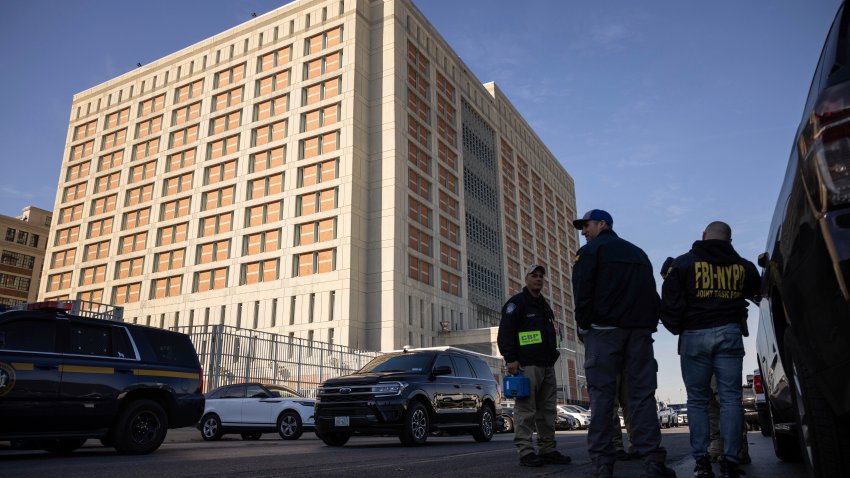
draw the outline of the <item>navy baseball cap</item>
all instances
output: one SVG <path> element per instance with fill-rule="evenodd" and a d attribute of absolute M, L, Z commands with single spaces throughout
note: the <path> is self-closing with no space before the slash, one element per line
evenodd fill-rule
<path fill-rule="evenodd" d="M 611 215 L 607 212 L 603 210 L 599 209 L 592 209 L 586 213 L 581 219 L 577 219 L 572 222 L 575 228 L 580 230 L 586 222 L 593 220 L 598 221 L 605 221 L 611 228 L 613 225 L 613 219 Z"/>

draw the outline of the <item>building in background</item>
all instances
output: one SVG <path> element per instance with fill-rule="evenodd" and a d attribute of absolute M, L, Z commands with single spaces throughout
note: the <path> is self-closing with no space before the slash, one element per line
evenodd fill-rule
<path fill-rule="evenodd" d="M 35 301 L 38 294 L 48 236 L 50 229 L 52 213 L 32 206 L 26 206 L 19 217 L 0 216 L 0 234 L 2 238 L 0 245 L 0 308 L 15 307 L 27 302 Z"/>
<path fill-rule="evenodd" d="M 523 268 L 534 261 L 547 266 L 547 288 L 563 337 L 564 370 L 570 374 L 571 397 L 577 397 L 576 373 L 581 357 L 572 310 L 571 264 L 579 239 L 569 222 L 576 214 L 573 180 L 493 82 L 483 85 L 409 0 L 300 0 L 74 96 L 48 251 L 50 263 L 40 294 L 41 298 L 78 298 L 124 305 L 127 320 L 157 326 L 224 324 L 363 349 L 388 350 L 404 346 L 461 345 L 491 354 L 502 303 L 524 285 Z"/>

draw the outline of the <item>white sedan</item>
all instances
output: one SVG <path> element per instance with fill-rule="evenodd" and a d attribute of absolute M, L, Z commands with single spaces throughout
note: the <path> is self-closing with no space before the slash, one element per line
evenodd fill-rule
<path fill-rule="evenodd" d="M 240 433 L 243 440 L 258 440 L 264 432 L 277 432 L 285 440 L 294 440 L 299 438 L 305 429 L 314 429 L 314 400 L 303 397 L 296 392 L 283 386 L 254 383 L 243 383 L 218 387 L 206 395 L 205 410 L 198 427 L 204 440 L 210 441 L 219 440 L 224 433 Z"/>
<path fill-rule="evenodd" d="M 589 427 L 591 418 L 589 413 L 585 410 L 573 405 L 557 405 L 557 413 L 571 416 L 577 420 L 580 428 L 584 429 Z"/>

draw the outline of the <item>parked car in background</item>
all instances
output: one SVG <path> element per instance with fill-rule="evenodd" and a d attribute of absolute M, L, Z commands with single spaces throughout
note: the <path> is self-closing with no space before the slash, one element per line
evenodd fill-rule
<path fill-rule="evenodd" d="M 752 386 L 745 385 L 742 389 L 742 403 L 744 410 L 745 418 L 745 422 L 748 430 L 759 430 L 760 424 L 759 426 L 758 413 L 755 403 L 755 394 L 753 391 Z"/>
<path fill-rule="evenodd" d="M 842 1 L 827 36 L 817 64 L 791 151 L 770 227 L 765 250 L 758 262 L 763 269 L 757 349 L 758 364 L 772 422 L 772 433 L 776 455 L 783 460 L 805 459 L 811 475 L 817 478 L 845 476 L 850 468 L 850 365 L 850 47 L 849 12 Z"/>
<path fill-rule="evenodd" d="M 589 413 L 586 410 L 579 408 L 575 405 L 557 405 L 557 411 L 558 415 L 566 415 L 571 417 L 577 421 L 581 430 L 589 427 L 591 418 Z"/>
<path fill-rule="evenodd" d="M 436 349 L 408 350 L 381 355 L 353 374 L 328 380 L 319 387 L 315 411 L 316 434 L 329 446 L 343 446 L 354 435 L 397 435 L 405 446 L 422 446 L 432 432 L 470 433 L 477 442 L 491 441 L 495 429 L 496 418 L 501 412 L 498 388 L 492 372 L 486 362 L 475 354 L 450 347 Z"/>
<path fill-rule="evenodd" d="M 208 393 L 203 416 L 198 425 L 202 438 L 207 441 L 219 440 L 224 434 L 239 433 L 244 440 L 259 440 L 263 433 L 277 432 L 283 440 L 294 440 L 299 438 L 305 430 L 312 430 L 314 426 L 313 411 L 315 403 L 313 399 L 306 398 L 285 386 L 255 383 L 242 383 L 219 387 Z"/>
<path fill-rule="evenodd" d="M 676 412 L 672 409 L 665 405 L 659 406 L 658 413 L 659 426 L 662 428 L 669 428 L 674 426 L 678 426 L 676 415 Z"/>
<path fill-rule="evenodd" d="M 673 404 L 669 406 L 676 414 L 676 418 L 675 422 L 676 426 L 688 426 L 687 404 Z"/>
<path fill-rule="evenodd" d="M 755 398 L 755 404 L 760 431 L 763 436 L 771 436 L 773 432 L 772 427 L 772 422 L 763 386 L 761 374 L 759 369 L 754 370 L 752 387 Z"/>
<path fill-rule="evenodd" d="M 555 426 L 556 430 L 576 430 L 581 428 L 579 420 L 568 414 L 558 413 L 556 416 L 556 421 Z"/>
<path fill-rule="evenodd" d="M 515 431 L 514 416 L 514 402 L 502 402 L 501 413 L 500 417 L 501 419 L 501 426 L 497 427 L 496 431 L 502 433 L 512 433 Z"/>

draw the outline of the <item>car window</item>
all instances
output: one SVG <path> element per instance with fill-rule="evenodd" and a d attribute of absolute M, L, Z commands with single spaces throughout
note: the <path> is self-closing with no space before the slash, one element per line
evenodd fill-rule
<path fill-rule="evenodd" d="M 452 356 L 451 358 L 454 365 L 455 375 L 459 377 L 472 377 L 474 376 L 470 365 L 466 358 L 457 356 Z"/>
<path fill-rule="evenodd" d="M 434 358 L 435 353 L 407 353 L 403 354 L 388 354 L 377 357 L 371 361 L 360 370 L 360 372 L 397 372 L 420 373 L 430 372 L 430 366 Z"/>
<path fill-rule="evenodd" d="M 76 355 L 82 355 L 112 357 L 112 337 L 111 328 L 107 326 L 99 326 L 88 324 L 73 323 L 69 325 L 69 339 L 68 353 Z"/>
<path fill-rule="evenodd" d="M 472 365 L 476 376 L 480 379 L 486 379 L 484 380 L 494 379 L 494 375 L 488 365 L 484 361 L 477 358 L 470 358 L 469 361 Z"/>
<path fill-rule="evenodd" d="M 268 398 L 269 396 L 268 392 L 262 387 L 256 384 L 252 384 L 247 386 L 247 390 L 246 394 L 248 398 Z"/>
<path fill-rule="evenodd" d="M 36 352 L 55 352 L 56 324 L 51 320 L 28 319 L 24 318 L 19 320 L 13 320 L 0 324 L 0 350 L 10 350 Z"/>
<path fill-rule="evenodd" d="M 188 365 L 197 363 L 197 356 L 194 348 L 188 336 L 181 334 L 150 328 L 140 328 L 148 339 L 159 362 Z"/>
<path fill-rule="evenodd" d="M 275 392 L 281 397 L 286 398 L 304 398 L 303 396 L 292 390 L 285 387 L 273 385 L 266 386 L 270 391 Z"/>
<path fill-rule="evenodd" d="M 113 356 L 119 358 L 123 358 L 134 359 L 138 357 L 134 349 L 127 329 L 123 327 L 112 327 L 113 349 Z"/>
<path fill-rule="evenodd" d="M 438 355 L 433 367 L 435 369 L 439 367 L 448 367 L 452 372 L 448 376 L 453 376 L 455 370 L 450 358 L 448 355 Z"/>
<path fill-rule="evenodd" d="M 221 387 L 217 389 L 216 389 L 209 393 L 206 397 L 208 399 L 215 399 L 222 398 L 222 396 L 223 392 L 228 388 L 226 387 Z"/>
<path fill-rule="evenodd" d="M 227 388 L 222 394 L 220 398 L 227 399 L 241 398 L 245 398 L 246 394 L 246 385 L 235 385 Z"/>

